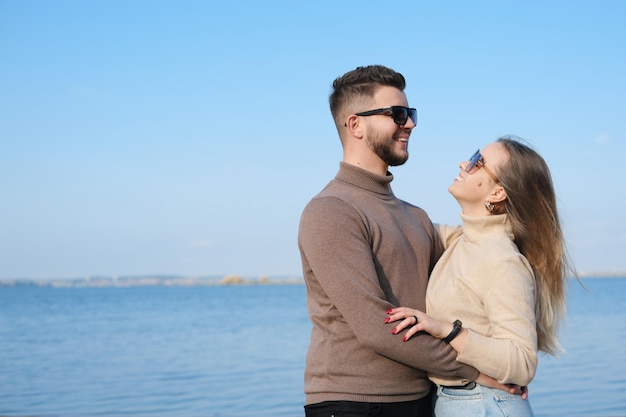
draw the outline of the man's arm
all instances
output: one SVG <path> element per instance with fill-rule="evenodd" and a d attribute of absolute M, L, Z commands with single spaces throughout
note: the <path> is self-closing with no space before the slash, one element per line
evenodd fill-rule
<path fill-rule="evenodd" d="M 361 343 L 379 354 L 411 367 L 445 376 L 461 377 L 473 380 L 478 377 L 478 371 L 474 368 L 456 361 L 456 353 L 451 347 L 427 334 L 416 335 L 409 342 L 402 342 L 401 338 L 392 337 L 389 327 L 385 325 L 386 311 L 395 306 L 387 300 L 380 284 L 373 258 L 367 228 L 359 214 L 349 205 L 337 198 L 321 198 L 312 201 L 304 211 L 301 221 L 299 242 L 300 248 L 313 275 L 328 298 L 328 308 L 337 310 L 337 313 Z"/>

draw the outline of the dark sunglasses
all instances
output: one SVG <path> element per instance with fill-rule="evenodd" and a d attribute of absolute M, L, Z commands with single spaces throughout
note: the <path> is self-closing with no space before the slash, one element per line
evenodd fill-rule
<path fill-rule="evenodd" d="M 467 173 L 471 174 L 477 170 L 477 169 L 484 168 L 488 175 L 497 183 L 499 183 L 498 179 L 495 175 L 490 169 L 486 167 L 484 159 L 478 149 L 472 156 L 469 161 L 465 169 Z"/>
<path fill-rule="evenodd" d="M 361 116 L 382 115 L 389 116 L 393 118 L 394 123 L 401 125 L 405 125 L 409 116 L 415 125 L 417 122 L 417 110 L 414 108 L 410 108 L 402 106 L 392 106 L 390 107 L 382 108 L 356 113 L 356 116 Z"/>

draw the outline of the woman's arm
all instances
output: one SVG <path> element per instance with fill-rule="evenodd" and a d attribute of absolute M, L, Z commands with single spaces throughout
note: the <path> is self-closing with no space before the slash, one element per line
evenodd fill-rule
<path fill-rule="evenodd" d="M 390 323 L 400 321 L 392 330 L 392 334 L 397 334 L 408 328 L 403 337 L 403 341 L 409 340 L 412 336 L 421 331 L 426 332 L 437 338 L 443 339 L 453 331 L 454 327 L 453 323 L 435 319 L 423 312 L 418 310 L 404 307 L 392 309 L 387 311 L 388 316 L 384 323 Z M 481 372 L 475 382 L 484 386 L 505 391 L 514 394 L 521 395 L 523 399 L 527 399 L 528 395 L 527 387 L 513 384 L 502 384 L 495 379 Z M 457 335 L 449 342 L 450 346 L 458 352 L 462 352 L 467 342 L 469 332 L 466 328 L 461 328 Z"/>
<path fill-rule="evenodd" d="M 444 249 L 448 247 L 453 240 L 457 238 L 461 233 L 462 235 L 463 230 L 461 225 L 449 225 L 436 223 L 432 223 L 439 234 L 439 235 L 444 245 Z"/>
<path fill-rule="evenodd" d="M 537 364 L 536 333 L 534 314 L 534 287 L 531 273 L 520 266 L 519 259 L 503 259 L 494 275 L 499 279 L 494 279 L 482 298 L 484 313 L 490 322 L 490 334 L 481 334 L 464 328 L 450 344 L 458 353 L 457 360 L 473 366 L 483 373 L 491 376 L 504 383 L 513 383 L 524 386 L 528 384 L 534 376 Z M 445 338 L 453 328 L 452 323 L 436 319 L 419 310 L 403 308 L 389 310 L 388 322 L 400 321 L 392 331 L 395 335 L 406 329 L 403 340 L 407 340 L 419 332 L 426 332 L 438 338 Z M 418 324 L 414 326 L 416 320 L 414 316 L 418 318 Z"/>

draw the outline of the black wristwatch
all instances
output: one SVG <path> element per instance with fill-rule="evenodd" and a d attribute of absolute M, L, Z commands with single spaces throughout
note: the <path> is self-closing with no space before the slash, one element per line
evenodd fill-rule
<path fill-rule="evenodd" d="M 451 332 L 443 339 L 444 342 L 449 343 L 458 335 L 462 327 L 462 322 L 458 319 L 453 322 L 453 328 Z"/>

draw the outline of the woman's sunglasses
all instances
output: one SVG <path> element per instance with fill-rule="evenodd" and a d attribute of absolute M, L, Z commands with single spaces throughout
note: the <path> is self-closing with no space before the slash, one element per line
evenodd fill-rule
<path fill-rule="evenodd" d="M 471 174 L 477 170 L 477 169 L 484 168 L 488 175 L 497 183 L 499 183 L 498 179 L 495 175 L 490 169 L 486 167 L 484 159 L 478 149 L 472 156 L 464 170 L 468 173 Z"/>
<path fill-rule="evenodd" d="M 356 113 L 356 116 L 361 116 L 382 115 L 389 116 L 393 118 L 394 123 L 401 125 L 405 125 L 409 116 L 415 125 L 417 122 L 417 110 L 414 108 L 410 108 L 402 106 L 390 106 L 392 107 L 381 108 L 358 113 Z"/>

